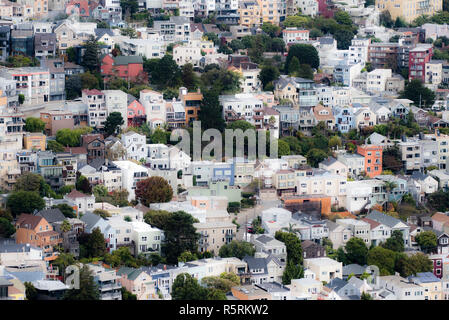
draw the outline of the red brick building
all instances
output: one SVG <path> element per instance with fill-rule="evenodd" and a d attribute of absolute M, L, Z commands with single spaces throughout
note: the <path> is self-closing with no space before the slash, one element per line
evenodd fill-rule
<path fill-rule="evenodd" d="M 421 80 L 424 84 L 425 80 L 425 64 L 431 60 L 433 54 L 432 45 L 428 44 L 424 45 L 420 45 L 409 51 L 409 81 L 416 79 Z"/>
<path fill-rule="evenodd" d="M 357 153 L 365 157 L 365 172 L 368 177 L 372 178 L 381 174 L 382 172 L 382 152 L 383 150 L 381 146 L 371 145 L 362 145 L 357 147 Z"/>
<path fill-rule="evenodd" d="M 139 77 L 145 76 L 143 69 L 143 61 L 141 56 L 120 56 L 114 57 L 108 53 L 107 55 L 103 55 L 100 59 L 101 65 L 101 74 L 107 76 L 115 76 L 121 78 L 125 80 L 135 81 Z"/>

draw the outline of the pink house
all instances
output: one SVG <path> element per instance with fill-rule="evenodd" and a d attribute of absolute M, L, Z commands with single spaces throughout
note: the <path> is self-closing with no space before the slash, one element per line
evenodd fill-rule
<path fill-rule="evenodd" d="M 127 109 L 128 117 L 128 126 L 131 126 L 136 127 L 140 126 L 144 123 L 146 123 L 146 116 L 145 109 L 138 99 L 131 95 L 128 95 L 128 105 Z"/>

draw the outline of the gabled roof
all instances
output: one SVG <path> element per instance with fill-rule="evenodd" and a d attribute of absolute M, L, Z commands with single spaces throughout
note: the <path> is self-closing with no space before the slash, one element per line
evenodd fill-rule
<path fill-rule="evenodd" d="M 378 145 L 379 145 L 388 139 L 384 136 L 377 133 L 378 132 L 373 132 L 368 138 L 371 142 L 371 144 Z"/>
<path fill-rule="evenodd" d="M 97 39 L 101 38 L 102 36 L 106 34 L 110 36 L 113 36 L 114 34 L 112 30 L 113 29 L 103 28 L 98 28 L 94 30 L 96 31 L 95 32 Z"/>
<path fill-rule="evenodd" d="M 342 279 L 338 278 L 333 278 L 329 283 L 325 285 L 326 287 L 335 290 L 333 291 L 338 291 L 346 285 L 348 284 L 348 282 Z"/>
<path fill-rule="evenodd" d="M 101 216 L 95 214 L 90 212 L 85 213 L 80 219 L 84 222 L 86 223 L 87 230 L 93 227 L 98 221 L 102 220 Z"/>
<path fill-rule="evenodd" d="M 343 266 L 343 270 L 342 272 L 343 276 L 347 276 L 351 274 L 358 275 L 360 275 L 364 273 L 366 269 L 366 265 L 364 266 L 362 266 L 358 264 L 348 264 L 350 265 Z"/>
<path fill-rule="evenodd" d="M 91 195 L 88 195 L 80 192 L 75 189 L 73 189 L 70 193 L 65 196 L 71 199 L 82 198 L 88 197 L 91 197 Z"/>
<path fill-rule="evenodd" d="M 361 220 L 370 224 L 370 229 L 372 230 L 376 228 L 378 226 L 382 224 L 378 222 L 368 218 L 362 218 Z"/>
<path fill-rule="evenodd" d="M 401 223 L 405 225 L 405 223 L 400 220 L 393 217 L 380 212 L 376 210 L 374 210 L 365 217 L 367 218 L 383 224 L 391 228 L 395 226 L 399 223 Z"/>
<path fill-rule="evenodd" d="M 62 213 L 58 208 L 53 208 L 55 209 L 48 209 L 39 211 L 36 215 L 37 216 L 44 217 L 47 222 L 52 223 L 56 222 L 63 221 L 65 220 L 65 216 Z"/>
<path fill-rule="evenodd" d="M 41 216 L 36 216 L 29 214 L 21 214 L 18 219 L 16 223 L 16 226 L 20 227 L 18 228 L 35 229 L 36 227 L 41 221 L 43 218 L 44 220 L 46 219 Z"/>

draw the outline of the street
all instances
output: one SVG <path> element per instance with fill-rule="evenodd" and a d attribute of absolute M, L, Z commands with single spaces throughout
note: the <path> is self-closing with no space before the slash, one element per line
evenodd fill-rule
<path fill-rule="evenodd" d="M 237 216 L 231 213 L 232 219 L 237 218 L 236 220 L 240 227 L 240 228 L 237 232 L 236 240 L 244 240 L 245 236 L 246 226 L 247 222 L 251 221 L 257 217 L 261 215 L 262 211 L 273 207 L 277 207 L 281 204 L 281 200 L 260 200 L 262 201 L 253 208 L 243 209 L 239 214 L 238 212 Z"/>

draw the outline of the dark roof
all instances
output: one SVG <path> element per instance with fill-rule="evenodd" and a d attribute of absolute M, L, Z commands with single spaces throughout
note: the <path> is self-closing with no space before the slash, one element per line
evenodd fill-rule
<path fill-rule="evenodd" d="M 332 165 L 333 163 L 337 162 L 337 158 L 336 160 L 335 158 L 330 156 L 331 157 L 329 157 L 321 162 L 323 165 L 328 166 Z"/>
<path fill-rule="evenodd" d="M 320 44 L 333 44 L 334 40 L 334 38 L 332 37 L 320 37 L 319 40 Z"/>
<path fill-rule="evenodd" d="M 348 284 L 348 282 L 342 279 L 338 278 L 333 278 L 329 283 L 325 285 L 326 287 L 335 290 L 333 291 L 337 291 L 344 287 L 344 286 Z"/>
<path fill-rule="evenodd" d="M 138 64 L 143 64 L 143 60 L 141 56 L 118 56 L 114 58 L 114 65 L 119 65 Z"/>
<path fill-rule="evenodd" d="M 367 265 L 363 266 L 356 264 L 348 264 L 350 265 L 343 266 L 343 270 L 342 272 L 343 276 L 349 276 L 350 274 L 359 275 L 363 274 L 365 272 Z"/>
<path fill-rule="evenodd" d="M 97 39 L 101 37 L 105 34 L 108 34 L 109 36 L 113 36 L 114 34 L 112 30 L 113 29 L 103 28 L 97 28 L 96 30 L 95 28 L 95 33 L 97 37 Z"/>
<path fill-rule="evenodd" d="M 382 224 L 386 225 L 390 227 L 394 227 L 397 223 L 401 222 L 404 223 L 402 221 L 393 217 L 383 213 L 376 210 L 374 210 L 365 217 L 367 218 L 373 220 Z"/>
<path fill-rule="evenodd" d="M 50 209 L 42 210 L 37 213 L 36 212 L 36 216 L 40 216 L 44 218 L 50 223 L 58 222 L 61 221 L 65 220 L 65 216 L 62 213 L 58 208 L 53 208 L 55 209 Z"/>
<path fill-rule="evenodd" d="M 256 238 L 256 240 L 265 244 L 266 244 L 271 241 L 275 239 L 275 238 L 264 234 Z"/>
<path fill-rule="evenodd" d="M 137 100 L 138 102 L 138 99 L 132 95 L 130 94 L 128 94 L 127 97 L 127 104 L 129 105 L 133 102 Z"/>
<path fill-rule="evenodd" d="M 419 171 L 413 171 L 413 172 L 411 176 L 412 179 L 416 180 L 423 181 L 428 177 L 430 176 L 425 174 L 424 174 Z"/>

